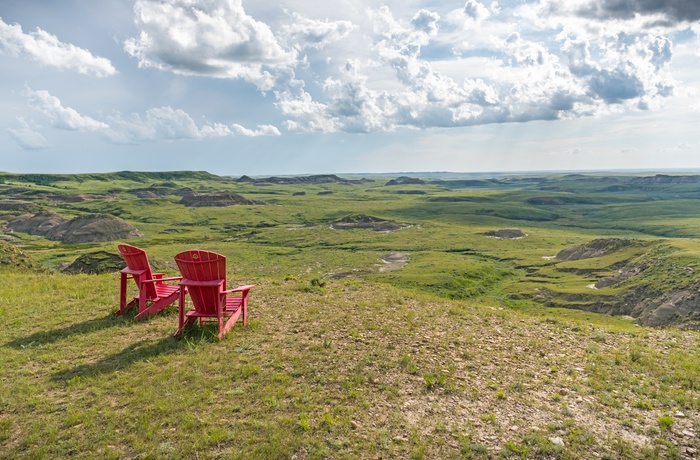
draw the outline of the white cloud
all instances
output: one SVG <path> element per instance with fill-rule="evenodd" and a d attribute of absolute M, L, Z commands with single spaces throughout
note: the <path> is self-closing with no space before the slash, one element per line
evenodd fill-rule
<path fill-rule="evenodd" d="M 347 61 L 337 72 L 321 79 L 320 92 L 307 87 L 307 82 L 288 83 L 276 91 L 276 105 L 289 119 L 285 124 L 291 131 L 323 132 L 336 131 L 357 132 L 392 131 L 400 127 L 430 128 L 577 118 L 625 110 L 646 110 L 658 107 L 664 99 L 673 94 L 676 83 L 669 72 L 673 46 L 670 39 L 658 30 L 645 29 L 642 22 L 631 24 L 628 34 L 620 33 L 618 21 L 591 21 L 582 18 L 581 7 L 586 1 L 579 0 L 576 7 L 549 0 L 536 4 L 500 6 L 494 2 L 487 6 L 475 0 L 468 0 L 463 9 L 448 11 L 444 23 L 436 12 L 421 9 L 408 21 L 396 19 L 388 6 L 367 10 L 367 17 L 374 34 L 369 36 L 371 53 Z M 386 71 L 393 72 L 394 84 L 380 87 L 370 75 L 387 75 Z M 465 72 L 459 66 L 480 60 L 480 68 Z M 522 33 L 512 33 L 516 19 Z M 471 43 L 463 37 L 475 35 L 480 37 Z"/>
<path fill-rule="evenodd" d="M 249 129 L 237 124 L 233 124 L 231 127 L 231 131 L 236 134 L 249 137 L 268 136 L 280 136 L 281 134 L 278 128 L 274 126 L 270 125 L 258 125 L 256 130 Z"/>
<path fill-rule="evenodd" d="M 337 122 L 339 129 L 348 132 L 359 132 L 363 133 L 382 130 L 393 131 L 393 126 L 389 125 L 391 114 L 395 109 L 388 93 L 372 90 L 367 85 L 367 77 L 360 72 L 361 68 L 360 63 L 349 59 L 343 67 L 340 78 L 328 78 L 324 84 L 324 89 L 330 100 L 328 104 L 327 111 Z"/>
<path fill-rule="evenodd" d="M 156 68 L 180 74 L 221 78 L 243 79 L 254 84 L 261 90 L 268 90 L 273 87 L 274 77 L 268 70 L 291 65 L 296 61 L 296 51 L 282 48 L 268 26 L 246 14 L 241 0 L 183 0 L 176 2 L 164 2 L 153 0 L 137 0 L 134 7 L 137 25 L 141 30 L 139 37 L 126 40 L 125 45 L 126 52 L 139 59 L 139 66 Z"/>
<path fill-rule="evenodd" d="M 238 135 L 255 137 L 260 136 L 280 136 L 280 131 L 273 125 L 259 125 L 254 131 L 239 124 L 229 126 L 219 123 L 207 123 L 199 127 L 186 111 L 167 106 L 148 109 L 143 117 L 136 112 L 125 118 L 119 112 L 106 118 L 106 123 L 81 114 L 73 108 L 63 106 L 60 100 L 45 90 L 34 91 L 27 87 L 25 91 L 29 105 L 47 117 L 54 128 L 76 131 L 99 131 L 110 141 L 117 144 L 135 144 L 149 142 L 183 140 L 198 140 L 208 138 Z M 41 134 L 37 132 L 23 119 L 19 118 L 20 128 L 9 128 L 10 133 L 23 148 L 43 148 L 48 144 Z"/>
<path fill-rule="evenodd" d="M 20 147 L 25 150 L 37 150 L 49 147 L 47 139 L 39 132 L 35 130 L 36 127 L 31 125 L 24 118 L 20 117 L 16 119 L 20 125 L 18 128 L 8 128 L 8 131 Z"/>
<path fill-rule="evenodd" d="M 289 22 L 281 26 L 280 36 L 285 37 L 286 41 L 299 50 L 306 48 L 321 49 L 331 43 L 339 41 L 345 38 L 353 30 L 358 28 L 349 21 L 340 21 L 316 20 L 308 18 L 296 12 L 288 12 L 289 16 Z"/>
<path fill-rule="evenodd" d="M 27 86 L 25 90 L 29 106 L 40 112 L 48 118 L 51 122 L 52 126 L 61 129 L 77 131 L 96 131 L 106 129 L 108 125 L 87 116 L 82 115 L 72 108 L 68 107 L 63 107 L 60 100 L 45 90 L 32 90 Z"/>
<path fill-rule="evenodd" d="M 119 114 L 108 117 L 110 128 L 104 133 L 111 142 L 122 144 L 132 144 L 168 140 L 198 139 L 206 137 L 224 136 L 230 134 L 226 127 L 219 124 L 213 125 L 200 129 L 188 114 L 182 110 L 167 106 L 148 109 L 143 117 L 135 113 L 125 119 Z"/>
<path fill-rule="evenodd" d="M 147 110 L 144 116 L 135 113 L 126 118 L 118 114 L 108 117 L 110 128 L 102 133 L 112 142 L 119 144 L 136 144 L 149 142 L 185 140 L 196 140 L 237 135 L 248 136 L 276 136 L 280 135 L 279 129 L 271 125 L 259 125 L 257 130 L 251 130 L 237 124 L 229 126 L 220 123 L 206 124 L 199 127 L 189 115 L 183 110 L 166 106 Z"/>
<path fill-rule="evenodd" d="M 320 133 L 333 132 L 337 130 L 336 121 L 328 111 L 326 104 L 313 100 L 312 96 L 304 90 L 304 81 L 296 79 L 293 72 L 286 76 L 286 80 L 275 93 L 276 100 L 275 105 L 283 114 L 291 118 L 285 121 L 284 125 L 289 131 L 296 132 L 315 132 Z"/>
<path fill-rule="evenodd" d="M 465 16 L 475 21 L 480 22 L 488 18 L 491 14 L 484 4 L 476 0 L 467 0 L 463 9 L 462 12 Z"/>
<path fill-rule="evenodd" d="M 107 58 L 93 56 L 89 51 L 71 44 L 63 43 L 54 35 L 39 28 L 34 32 L 25 34 L 19 24 L 8 25 L 0 18 L 0 52 L 17 57 L 26 57 L 47 66 L 55 67 L 59 69 L 75 71 L 81 74 L 92 75 L 99 77 L 111 76 L 117 73 L 115 68 Z"/>

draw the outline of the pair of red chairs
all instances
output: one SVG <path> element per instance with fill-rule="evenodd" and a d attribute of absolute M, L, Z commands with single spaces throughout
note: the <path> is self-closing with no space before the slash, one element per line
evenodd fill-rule
<path fill-rule="evenodd" d="M 182 276 L 176 277 L 164 278 L 162 273 L 153 273 L 145 251 L 137 247 L 126 244 L 119 244 L 118 249 L 127 266 L 120 271 L 120 305 L 116 314 L 119 315 L 138 304 L 137 320 L 157 313 L 178 300 L 179 310 L 179 326 L 174 336 L 178 337 L 186 327 L 198 319 L 202 322 L 214 320 L 218 321 L 219 341 L 233 327 L 239 318 L 243 316 L 243 325 L 247 326 L 248 293 L 255 285 L 240 286 L 234 289 L 226 289 L 226 260 L 225 256 L 212 252 L 200 250 L 187 250 L 176 255 L 175 260 Z M 138 288 L 138 294 L 127 303 L 127 279 L 132 277 Z M 187 294 L 191 300 L 192 308 L 185 312 Z M 178 281 L 178 284 L 166 284 L 165 281 Z"/>

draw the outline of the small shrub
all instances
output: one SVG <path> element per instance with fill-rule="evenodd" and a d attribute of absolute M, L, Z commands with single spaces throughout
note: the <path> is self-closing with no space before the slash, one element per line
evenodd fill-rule
<path fill-rule="evenodd" d="M 636 406 L 641 409 L 647 410 L 651 410 L 653 407 L 651 402 L 643 400 L 641 400 L 637 402 Z"/>
<path fill-rule="evenodd" d="M 673 423 L 673 419 L 672 417 L 668 415 L 664 415 L 664 416 L 659 417 L 658 422 L 660 428 L 665 431 L 668 431 L 671 427 Z"/>
<path fill-rule="evenodd" d="M 606 341 L 606 336 L 604 333 L 600 332 L 597 332 L 591 336 L 591 339 L 596 342 L 601 343 L 605 343 Z"/>
<path fill-rule="evenodd" d="M 325 287 L 326 283 L 326 281 L 320 278 L 312 278 L 310 281 L 310 285 L 313 286 L 321 288 Z"/>
<path fill-rule="evenodd" d="M 424 379 L 426 386 L 428 390 L 432 389 L 436 384 L 437 383 L 437 379 L 435 375 L 431 373 L 428 373 L 424 375 Z"/>
<path fill-rule="evenodd" d="M 304 431 L 308 431 L 310 428 L 309 419 L 307 415 L 302 413 L 300 416 L 299 423 L 299 427 Z"/>

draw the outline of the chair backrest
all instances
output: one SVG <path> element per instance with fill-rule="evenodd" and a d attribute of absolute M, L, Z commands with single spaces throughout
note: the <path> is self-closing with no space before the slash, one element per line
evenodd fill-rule
<path fill-rule="evenodd" d="M 152 271 L 145 251 L 144 250 L 134 246 L 126 244 L 118 244 L 118 251 L 124 260 L 127 266 L 127 270 L 122 270 L 133 275 L 138 285 L 141 275 L 146 279 L 152 279 Z M 151 283 L 146 284 L 147 294 L 149 298 L 156 296 L 155 284 Z"/>
<path fill-rule="evenodd" d="M 226 256 L 212 252 L 200 250 L 189 250 L 179 253 L 174 257 L 183 278 L 182 283 L 186 285 L 188 281 L 203 282 L 212 282 L 205 286 L 187 285 L 189 293 L 196 311 L 203 313 L 215 313 L 220 299 L 220 290 L 226 290 Z M 221 280 L 221 284 L 214 283 Z"/>

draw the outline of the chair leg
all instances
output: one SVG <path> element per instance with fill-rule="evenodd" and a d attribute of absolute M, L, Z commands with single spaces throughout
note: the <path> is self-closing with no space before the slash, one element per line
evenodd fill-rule
<path fill-rule="evenodd" d="M 178 296 L 177 292 L 169 296 L 162 298 L 154 302 L 147 308 L 139 312 L 134 318 L 138 320 L 149 316 L 157 313 L 164 309 L 173 303 Z"/>
<path fill-rule="evenodd" d="M 178 328 L 174 336 L 177 338 L 182 332 L 184 328 L 185 324 L 185 314 L 184 310 L 185 306 L 185 291 L 181 288 L 179 291 L 178 314 Z"/>
<path fill-rule="evenodd" d="M 223 326 L 223 329 L 220 328 L 220 335 L 219 333 L 220 339 L 229 331 L 235 326 L 235 324 L 242 314 L 242 307 L 238 309 L 228 318 Z"/>
<path fill-rule="evenodd" d="M 120 273 L 120 294 L 119 309 L 115 313 L 116 316 L 120 315 L 124 312 L 126 308 L 127 286 L 127 275 L 124 273 Z"/>
<path fill-rule="evenodd" d="M 242 299 L 242 305 L 241 305 L 243 320 L 243 327 L 247 326 L 248 309 L 247 308 L 247 296 Z"/>
<path fill-rule="evenodd" d="M 218 334 L 218 340 L 222 340 L 224 334 L 225 334 L 223 318 L 223 305 L 220 305 L 217 320 L 219 333 Z M 225 304 L 225 299 L 224 301 L 224 306 Z"/>

